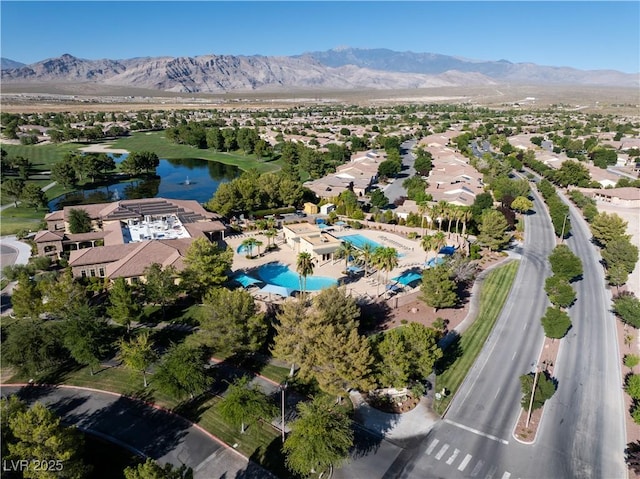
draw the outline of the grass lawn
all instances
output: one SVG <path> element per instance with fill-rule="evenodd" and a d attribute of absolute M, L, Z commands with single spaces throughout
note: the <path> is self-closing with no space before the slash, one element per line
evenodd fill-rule
<path fill-rule="evenodd" d="M 66 153 L 76 151 L 80 148 L 87 146 L 87 143 L 80 143 L 73 142 L 69 143 L 36 145 L 14 145 L 2 143 L 0 146 L 7 152 L 9 158 L 14 158 L 21 156 L 30 160 L 33 164 L 33 168 L 36 172 L 49 171 L 52 165 L 62 160 Z"/>
<path fill-rule="evenodd" d="M 40 225 L 40 224 L 48 210 L 38 209 L 37 211 L 32 208 L 19 207 L 18 208 L 12 207 L 8 208 L 0 213 L 0 235 L 10 235 L 22 230 L 28 230 L 37 231 Z"/>
<path fill-rule="evenodd" d="M 258 160 L 252 155 L 248 156 L 238 152 L 217 152 L 207 149 L 199 149 L 191 146 L 176 144 L 167 140 L 163 131 L 156 131 L 152 132 L 137 132 L 128 137 L 120 138 L 110 143 L 113 149 L 125 149 L 129 151 L 153 151 L 161 158 L 173 159 L 194 158 L 216 161 L 222 163 L 236 166 L 242 170 L 256 169 L 260 172 L 268 172 L 278 170 L 278 165 L 266 159 Z"/>
<path fill-rule="evenodd" d="M 483 283 L 480 294 L 480 304 L 478 316 L 474 322 L 462 335 L 458 344 L 451 345 L 448 349 L 456 349 L 462 353 L 444 371 L 437 375 L 436 386 L 439 392 L 444 386 L 449 392 L 448 396 L 435 404 L 433 409 L 441 415 L 445 410 L 476 359 L 487 339 L 502 309 L 510 290 L 519 266 L 519 261 L 512 261 L 490 272 Z M 445 350 L 445 359 L 449 350 Z"/>

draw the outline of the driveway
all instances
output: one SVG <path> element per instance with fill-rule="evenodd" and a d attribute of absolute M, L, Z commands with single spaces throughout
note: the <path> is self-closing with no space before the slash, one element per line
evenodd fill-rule
<path fill-rule="evenodd" d="M 250 479 L 275 478 L 272 474 L 243 456 L 198 426 L 179 416 L 149 405 L 141 401 L 102 391 L 66 386 L 22 386 L 2 385 L 2 394 L 16 394 L 29 403 L 39 401 L 46 404 L 62 417 L 64 422 L 93 433 L 161 463 L 170 463 L 176 466 L 184 464 L 193 469 L 195 479 L 226 479 L 235 478 Z"/>

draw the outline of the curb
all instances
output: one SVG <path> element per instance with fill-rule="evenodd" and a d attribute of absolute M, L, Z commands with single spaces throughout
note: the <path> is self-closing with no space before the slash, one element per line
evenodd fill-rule
<path fill-rule="evenodd" d="M 79 390 L 83 391 L 100 393 L 123 398 L 138 402 L 181 419 L 199 431 L 203 433 L 224 447 L 234 452 L 247 461 L 252 462 L 248 458 L 231 446 L 213 434 L 207 431 L 199 425 L 192 422 L 184 417 L 161 406 L 117 393 L 111 391 L 79 386 L 63 385 L 41 384 L 17 383 L 11 383 L 9 384 L 0 384 L 0 388 L 5 387 L 36 387 Z M 128 449 L 138 452 L 134 447 L 127 446 Z"/>

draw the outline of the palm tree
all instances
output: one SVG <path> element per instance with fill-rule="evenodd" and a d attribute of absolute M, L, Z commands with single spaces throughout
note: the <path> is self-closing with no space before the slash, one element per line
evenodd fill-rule
<path fill-rule="evenodd" d="M 253 257 L 253 248 L 257 245 L 258 241 L 255 238 L 251 237 L 253 238 L 248 238 L 246 239 L 241 243 L 245 250 L 246 251 L 248 252 L 248 256 Z"/>
<path fill-rule="evenodd" d="M 380 247 L 375 250 L 374 257 L 374 264 L 381 269 L 385 270 L 385 285 L 388 280 L 388 276 L 389 272 L 398 266 L 398 253 L 396 249 L 392 247 Z"/>
<path fill-rule="evenodd" d="M 301 277 L 301 288 L 303 296 L 306 291 L 306 282 L 307 276 L 312 275 L 314 270 L 315 261 L 311 254 L 307 252 L 302 252 L 298 254 L 296 266 L 297 270 Z"/>
<path fill-rule="evenodd" d="M 255 245 L 258 249 L 258 257 L 260 254 L 260 248 L 263 244 L 263 242 L 256 239 L 255 241 Z"/>
<path fill-rule="evenodd" d="M 351 242 L 347 241 L 343 241 L 340 246 L 336 251 L 336 257 L 345 259 L 345 273 L 348 268 L 348 264 L 351 257 L 356 255 L 357 250 Z"/>
<path fill-rule="evenodd" d="M 461 216 L 461 221 L 463 222 L 463 226 L 462 235 L 466 237 L 467 223 L 472 219 L 473 215 L 471 210 L 469 209 L 465 209 L 464 211 L 463 209 L 463 214 Z"/>
<path fill-rule="evenodd" d="M 436 253 L 436 256 L 440 249 L 447 245 L 447 242 L 445 233 L 441 231 L 439 231 L 433 235 L 433 239 L 432 248 Z"/>
<path fill-rule="evenodd" d="M 368 266 L 371 262 L 374 256 L 375 250 L 376 249 L 373 245 L 369 243 L 365 243 L 361 248 L 359 254 L 359 259 L 364 263 L 365 275 L 368 273 Z"/>
<path fill-rule="evenodd" d="M 421 217 L 421 227 L 423 231 L 422 232 L 422 236 L 425 236 L 424 221 L 425 223 L 425 214 L 429 209 L 429 205 L 425 202 L 420 202 L 418 205 L 418 212 Z"/>
<path fill-rule="evenodd" d="M 421 246 L 425 251 L 426 253 L 425 262 L 428 258 L 428 253 L 433 250 L 433 236 L 431 235 L 426 235 L 422 237 L 421 242 Z"/>
<path fill-rule="evenodd" d="M 272 238 L 276 238 L 275 237 L 278 233 L 276 229 L 272 228 L 265 231 L 264 234 L 267 238 L 267 250 L 271 250 L 271 244 Z"/>

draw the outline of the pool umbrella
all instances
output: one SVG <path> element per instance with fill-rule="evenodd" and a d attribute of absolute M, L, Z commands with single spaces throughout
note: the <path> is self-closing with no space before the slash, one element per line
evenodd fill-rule
<path fill-rule="evenodd" d="M 250 276 L 243 273 L 233 277 L 232 279 L 237 282 L 245 288 L 252 286 L 258 283 L 263 283 L 263 281 L 254 278 Z"/>
<path fill-rule="evenodd" d="M 295 289 L 285 287 L 271 284 L 267 284 L 262 288 L 261 287 L 260 292 L 270 294 L 275 294 L 280 296 L 284 298 L 291 296 Z"/>

